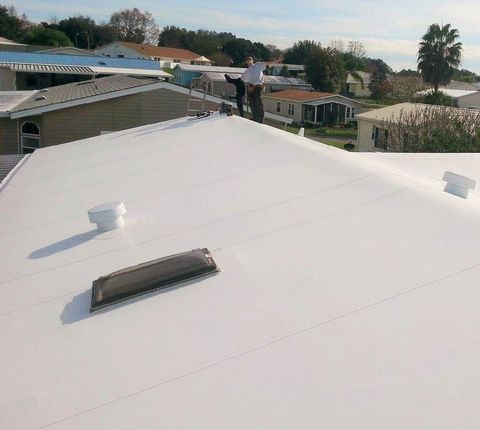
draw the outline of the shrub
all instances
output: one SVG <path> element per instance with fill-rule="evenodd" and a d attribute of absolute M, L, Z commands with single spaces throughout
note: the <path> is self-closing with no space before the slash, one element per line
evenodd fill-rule
<path fill-rule="evenodd" d="M 386 121 L 385 127 L 388 131 L 387 150 L 394 152 L 480 152 L 480 115 L 478 111 L 433 105 L 425 108 L 419 108 L 407 113 L 402 112 L 397 120 Z"/>

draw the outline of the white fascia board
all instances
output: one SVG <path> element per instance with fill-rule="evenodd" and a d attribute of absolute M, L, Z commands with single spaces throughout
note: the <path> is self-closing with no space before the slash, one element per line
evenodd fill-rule
<path fill-rule="evenodd" d="M 10 115 L 11 120 L 28 116 L 39 115 L 48 112 L 71 107 L 102 101 L 125 96 L 141 93 L 163 88 L 165 83 L 161 82 L 127 89 L 94 96 L 48 105 L 16 112 L 12 112 Z"/>
<path fill-rule="evenodd" d="M 162 70 L 140 69 L 119 68 L 103 67 L 95 67 L 89 66 L 92 71 L 96 74 L 110 74 L 135 75 L 145 76 L 164 77 L 171 77 L 174 76 Z"/>

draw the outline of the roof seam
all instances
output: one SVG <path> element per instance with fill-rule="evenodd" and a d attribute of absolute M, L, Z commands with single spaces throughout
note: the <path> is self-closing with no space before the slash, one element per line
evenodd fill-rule
<path fill-rule="evenodd" d="M 209 364 L 170 378 L 131 393 L 103 403 L 70 416 L 59 419 L 39 428 L 41 430 L 56 424 L 67 421 L 76 417 L 87 414 L 93 411 L 158 388 L 162 386 L 193 375 L 251 354 L 303 334 L 337 321 L 357 314 L 367 310 L 428 287 L 442 281 L 456 276 L 474 269 L 480 267 L 480 263 L 446 275 L 436 279 L 383 298 L 319 322 L 305 327 L 282 336 L 265 343 L 226 357 Z"/>

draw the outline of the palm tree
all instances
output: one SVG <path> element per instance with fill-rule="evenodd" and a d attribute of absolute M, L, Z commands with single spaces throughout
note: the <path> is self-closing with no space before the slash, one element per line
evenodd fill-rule
<path fill-rule="evenodd" d="M 445 85 L 449 83 L 456 67 L 460 65 L 461 59 L 462 43 L 455 40 L 459 38 L 458 29 L 450 29 L 450 23 L 441 27 L 437 24 L 431 24 L 427 32 L 422 38 L 418 53 L 418 70 L 420 71 L 425 82 L 433 84 L 435 93 L 437 93 L 440 84 Z"/>

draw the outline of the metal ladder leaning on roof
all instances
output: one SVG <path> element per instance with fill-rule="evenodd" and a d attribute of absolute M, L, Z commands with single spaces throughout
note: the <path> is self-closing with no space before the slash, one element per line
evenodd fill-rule
<path fill-rule="evenodd" d="M 199 113 L 204 112 L 206 96 L 206 90 L 204 85 L 202 88 L 197 88 L 193 89 L 192 84 L 190 84 L 189 95 L 186 112 L 186 116 L 194 116 Z M 203 94 L 203 98 L 200 99 L 191 94 L 195 91 Z"/>

